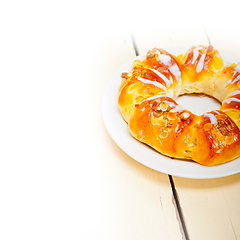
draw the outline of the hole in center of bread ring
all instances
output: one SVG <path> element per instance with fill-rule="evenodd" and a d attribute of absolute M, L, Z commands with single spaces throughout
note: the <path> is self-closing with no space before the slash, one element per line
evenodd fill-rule
<path fill-rule="evenodd" d="M 212 110 L 219 110 L 221 106 L 221 103 L 214 98 L 207 95 L 201 94 L 184 94 L 186 95 L 179 96 L 176 100 L 177 103 L 193 113 L 200 116 L 201 115 L 206 112 L 208 112 Z"/>

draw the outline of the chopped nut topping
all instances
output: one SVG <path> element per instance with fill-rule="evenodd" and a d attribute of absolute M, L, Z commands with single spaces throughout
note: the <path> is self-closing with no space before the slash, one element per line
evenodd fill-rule
<path fill-rule="evenodd" d="M 177 125 L 177 119 L 173 120 L 168 120 L 167 123 L 167 127 L 172 127 Z"/>
<path fill-rule="evenodd" d="M 149 50 L 146 56 L 147 59 L 153 57 L 155 55 L 150 51 Z"/>
<path fill-rule="evenodd" d="M 168 107 L 168 104 L 165 102 L 161 102 L 160 104 L 160 108 L 162 111 L 166 111 Z"/>
<path fill-rule="evenodd" d="M 123 72 L 121 76 L 122 78 L 126 78 L 128 74 L 127 72 Z"/>
<path fill-rule="evenodd" d="M 213 51 L 213 46 L 211 45 L 209 45 L 207 49 L 207 53 L 209 53 Z"/>
<path fill-rule="evenodd" d="M 156 101 L 152 104 L 152 108 L 155 110 L 157 106 L 157 102 Z"/>
<path fill-rule="evenodd" d="M 144 99 L 143 96 L 139 96 L 135 98 L 135 102 L 137 103 L 142 101 Z"/>
<path fill-rule="evenodd" d="M 192 144 L 195 146 L 197 146 L 197 138 L 195 136 L 192 140 Z"/>
<path fill-rule="evenodd" d="M 190 114 L 187 112 L 183 112 L 180 116 L 181 119 L 183 120 L 187 120 L 189 118 Z"/>
<path fill-rule="evenodd" d="M 162 132 L 159 136 L 161 138 L 166 138 L 168 136 L 168 132 L 166 131 Z"/>
<path fill-rule="evenodd" d="M 225 121 L 227 119 L 227 115 L 223 114 L 218 114 L 220 115 L 216 115 L 216 117 L 217 119 Z"/>
<path fill-rule="evenodd" d="M 233 134 L 231 128 L 228 127 L 227 123 L 222 120 L 218 120 L 216 125 L 216 129 L 218 129 L 221 133 L 223 136 L 231 136 Z"/>
<path fill-rule="evenodd" d="M 167 116 L 168 120 L 176 120 L 177 119 L 176 114 L 172 112 L 168 112 Z"/>
<path fill-rule="evenodd" d="M 161 126 L 170 127 L 176 126 L 181 120 L 180 119 L 175 112 L 171 112 L 167 110 L 168 108 L 168 106 L 166 102 L 161 102 L 159 106 L 158 107 L 156 102 L 155 101 L 152 105 L 152 107 L 154 111 L 152 111 L 152 124 Z"/>
<path fill-rule="evenodd" d="M 226 136 L 225 141 L 228 145 L 232 144 L 234 141 L 234 136 L 232 135 L 230 136 Z"/>
<path fill-rule="evenodd" d="M 204 126 L 204 130 L 206 131 L 210 131 L 213 127 L 214 126 L 210 123 L 206 123 Z"/>
<path fill-rule="evenodd" d="M 162 118 L 162 117 L 158 118 L 153 118 L 152 117 L 151 122 L 153 125 L 157 125 L 161 127 L 165 127 L 166 123 L 165 122 Z"/>
<path fill-rule="evenodd" d="M 152 113 L 154 117 L 158 118 L 163 115 L 160 113 L 162 112 L 158 112 L 156 111 L 155 113 L 155 111 Z"/>

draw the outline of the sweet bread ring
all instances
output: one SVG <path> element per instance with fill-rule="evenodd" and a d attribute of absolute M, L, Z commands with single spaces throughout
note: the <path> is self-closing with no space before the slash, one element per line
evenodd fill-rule
<path fill-rule="evenodd" d="M 142 61 L 137 60 L 133 63 L 131 72 L 122 74 L 122 81 L 119 90 L 118 104 L 124 119 L 128 124 L 130 133 L 138 140 L 150 146 L 159 152 L 170 157 L 175 158 L 190 159 L 203 165 L 210 166 L 224 163 L 237 158 L 240 154 L 240 65 L 232 64 L 224 66 L 223 61 L 218 51 L 211 46 L 206 47 L 202 46 L 190 48 L 184 55 L 175 56 L 161 49 L 154 49 L 148 52 L 146 56 Z M 220 110 L 215 110 L 205 113 L 200 116 L 194 114 L 178 104 L 175 100 L 179 96 L 188 93 L 203 93 L 212 96 L 222 103 Z"/>

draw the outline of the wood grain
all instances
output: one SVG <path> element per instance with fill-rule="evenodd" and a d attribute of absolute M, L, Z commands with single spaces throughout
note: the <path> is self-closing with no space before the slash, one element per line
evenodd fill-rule
<path fill-rule="evenodd" d="M 103 219 L 100 224 L 99 231 L 96 235 L 96 239 L 138 239 L 142 240 L 149 239 L 182 239 L 182 236 L 176 215 L 175 208 L 172 202 L 172 191 L 167 174 L 157 172 L 142 165 L 123 152 L 112 140 L 105 128 L 101 118 L 101 100 L 105 85 L 111 76 L 121 65 L 134 56 L 134 50 L 131 38 L 131 34 L 123 34 L 106 42 L 102 45 L 98 47 L 98 51 L 95 52 L 95 59 L 94 72 L 92 73 L 93 85 L 95 90 L 92 99 L 92 109 L 95 109 L 92 113 L 91 119 L 94 119 L 92 126 L 93 132 L 92 134 L 94 150 L 96 157 L 94 162 L 99 170 L 101 194 L 101 198 L 97 200 L 102 202 Z"/>
<path fill-rule="evenodd" d="M 178 195 L 190 239 L 203 239 L 207 240 L 218 239 L 240 239 L 240 220 L 239 216 L 240 210 L 240 173 L 232 176 L 217 179 L 205 180 L 196 180 L 173 177 L 173 179 Z M 136 31 L 134 35 L 140 54 L 144 54 L 153 47 L 159 47 L 163 48 L 184 46 L 189 47 L 200 44 L 208 45 L 210 40 L 214 47 L 225 53 L 230 54 L 236 57 L 240 57 L 240 53 L 238 49 L 239 38 L 236 33 L 229 29 L 220 32 L 216 29 L 212 27 L 205 28 L 202 26 L 195 26 L 169 27 L 157 30 L 147 34 L 143 31 Z"/>

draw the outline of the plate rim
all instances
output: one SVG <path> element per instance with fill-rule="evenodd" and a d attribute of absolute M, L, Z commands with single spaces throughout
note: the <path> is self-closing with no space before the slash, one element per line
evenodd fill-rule
<path fill-rule="evenodd" d="M 225 177 L 236 174 L 240 172 L 240 157 L 232 161 L 216 166 L 204 166 L 192 161 L 192 162 L 176 159 L 172 159 L 169 157 L 165 156 L 143 143 L 133 138 L 128 130 L 128 125 L 123 119 L 118 106 L 117 101 L 121 78 L 121 73 L 125 71 L 130 71 L 132 62 L 137 59 L 140 59 L 144 56 L 140 55 L 133 58 L 126 62 L 115 72 L 107 83 L 104 89 L 101 101 L 101 111 L 104 124 L 109 134 L 113 140 L 125 153 L 138 162 L 147 167 L 160 172 L 174 176 L 192 179 L 209 179 Z M 133 147 L 137 147 L 139 151 L 145 154 L 152 152 L 149 156 L 154 157 L 154 161 L 143 160 L 143 156 L 139 156 L 133 149 L 126 146 L 128 144 L 132 144 Z M 186 52 L 189 49 L 185 47 L 173 47 L 171 48 L 166 48 L 167 51 L 175 55 Z M 220 54 L 224 61 L 231 63 L 238 63 L 240 60 L 224 53 L 220 52 Z M 195 171 L 191 172 L 177 171 L 176 168 L 183 167 L 189 167 Z M 222 169 L 227 168 L 224 166 L 230 166 L 230 169 L 235 169 L 233 170 L 223 171 Z M 195 174 L 198 169 L 202 172 L 205 168 L 204 174 Z M 168 164 L 167 166 L 163 167 L 163 163 Z M 120 133 L 120 129 L 124 129 L 124 131 Z M 216 171 L 220 169 L 220 174 Z M 235 164 L 238 168 L 234 168 Z M 112 115 L 115 113 L 117 116 Z"/>

